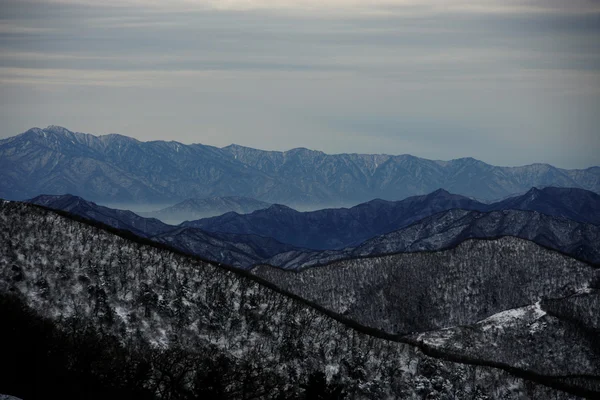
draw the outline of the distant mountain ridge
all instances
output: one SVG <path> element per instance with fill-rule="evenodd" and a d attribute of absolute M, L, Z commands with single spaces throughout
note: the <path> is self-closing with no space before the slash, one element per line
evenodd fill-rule
<path fill-rule="evenodd" d="M 139 214 L 142 216 L 156 218 L 170 224 L 178 224 L 187 220 L 192 220 L 216 216 L 224 214 L 228 212 L 235 212 L 241 214 L 246 214 L 261 209 L 268 208 L 272 204 L 245 197 L 233 196 L 228 196 L 224 197 L 212 197 L 200 199 L 188 199 L 184 201 L 163 209 L 151 212 L 143 212 Z"/>
<path fill-rule="evenodd" d="M 350 208 L 328 209 L 309 212 L 299 212 L 284 206 L 277 205 L 245 215 L 230 213 L 221 216 L 194 221 L 185 222 L 184 226 L 190 226 L 209 231 L 250 234 L 272 237 L 280 241 L 301 247 L 319 250 L 333 250 L 356 246 L 373 237 L 400 229 L 439 212 L 454 209 L 473 210 L 482 212 L 511 209 L 543 212 L 556 217 L 564 217 L 583 223 L 600 224 L 600 195 L 580 189 L 562 188 L 533 188 L 524 194 L 495 203 L 486 204 L 439 189 L 427 195 L 410 197 L 404 200 L 394 202 L 375 200 Z"/>
<path fill-rule="evenodd" d="M 600 195 L 592 192 L 576 188 L 565 188 L 548 187 L 541 189 L 533 188 L 523 195 L 509 198 L 495 203 L 489 206 L 488 210 L 508 210 L 506 209 L 537 211 L 544 214 L 562 217 L 577 221 L 600 225 Z"/>
<path fill-rule="evenodd" d="M 537 187 L 556 186 L 581 188 L 600 193 L 600 166 L 577 170 L 565 170 L 545 164 L 535 164 L 518 167 L 496 167 L 471 158 L 442 161 L 427 160 L 409 155 L 328 154 L 305 149 L 294 149 L 284 152 L 264 151 L 233 145 L 222 148 L 198 144 L 186 145 L 180 143 L 160 141 L 144 142 L 117 134 L 98 136 L 73 132 L 61 127 L 51 126 L 45 129 L 33 128 L 22 134 L 0 141 L 0 197 L 11 199 L 27 199 L 42 193 L 52 194 L 71 193 L 93 201 L 149 203 L 161 203 L 216 196 L 244 196 L 271 203 L 319 206 L 326 205 L 355 204 L 377 198 L 395 200 L 431 192 L 440 188 L 462 195 L 489 201 Z"/>
<path fill-rule="evenodd" d="M 217 217 L 185 222 L 181 225 L 198 228 L 212 232 L 242 233 L 273 237 L 280 241 L 302 247 L 319 250 L 338 249 L 358 244 L 377 235 L 395 230 L 440 211 L 455 208 L 482 210 L 487 209 L 487 205 L 440 189 L 427 195 L 411 197 L 401 201 L 393 202 L 378 199 L 349 208 L 326 209 L 309 212 L 300 212 L 285 206 L 276 205 L 244 215 L 229 213 Z"/>
<path fill-rule="evenodd" d="M 68 195 L 41 195 L 27 201 L 28 202 L 50 208 L 64 211 L 92 220 L 98 221 L 118 229 L 128 230 L 137 235 L 143 237 L 150 237 L 155 235 L 173 230 L 173 226 L 164 223 L 155 218 L 147 218 L 140 216 L 133 212 L 128 210 L 122 210 L 105 207 L 84 199 L 80 197 L 67 194 Z"/>
<path fill-rule="evenodd" d="M 399 230 L 370 239 L 356 247 L 342 250 L 312 251 L 292 251 L 278 254 L 269 259 L 265 260 L 265 264 L 293 270 L 323 265 L 339 260 L 409 252 L 435 251 L 452 248 L 466 240 L 492 238 L 511 236 L 529 240 L 543 246 L 560 251 L 573 257 L 600 266 L 600 226 L 547 215 L 535 211 L 517 210 L 499 210 L 487 212 L 459 209 L 451 209 L 423 219 Z"/>

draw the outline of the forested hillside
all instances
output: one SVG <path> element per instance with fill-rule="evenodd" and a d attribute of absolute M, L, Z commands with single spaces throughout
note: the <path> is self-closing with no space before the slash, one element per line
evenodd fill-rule
<path fill-rule="evenodd" d="M 132 240 L 31 205 L 6 202 L 0 204 L 0 237 L 4 244 L 0 249 L 0 292 L 12 329 L 3 330 L 2 351 L 6 356 L 1 364 L 6 378 L 0 385 L 0 391 L 29 399 L 42 398 L 59 393 L 64 398 L 86 397 L 84 385 L 72 384 L 72 392 L 54 384 L 38 385 L 59 374 L 75 381 L 80 377 L 100 386 L 112 397 L 141 393 L 149 398 L 188 399 L 204 396 L 245 399 L 258 398 L 344 398 L 426 398 L 431 399 L 468 398 L 573 398 L 563 392 L 510 375 L 500 369 L 456 363 L 426 356 L 416 347 L 366 334 L 364 328 L 347 326 L 343 318 L 325 314 L 302 300 L 273 289 L 238 271 L 226 269 L 158 247 L 142 240 Z M 34 341 L 32 351 L 27 354 L 27 343 L 18 339 L 54 338 Z M 61 356 L 65 362 L 50 368 Z M 32 313 L 19 312 L 22 307 L 31 308 Z M 41 367 L 32 369 L 30 360 Z M 27 375 L 27 384 L 18 376 Z M 577 393 L 578 388 L 564 387 Z"/>

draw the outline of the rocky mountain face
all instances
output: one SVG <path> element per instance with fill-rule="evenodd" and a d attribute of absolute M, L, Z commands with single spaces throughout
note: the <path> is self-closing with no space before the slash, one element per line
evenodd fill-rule
<path fill-rule="evenodd" d="M 486 212 L 452 209 L 423 219 L 405 228 L 368 240 L 356 247 L 335 251 L 314 251 L 298 250 L 278 254 L 270 259 L 265 260 L 265 264 L 291 269 L 297 269 L 326 264 L 336 260 L 395 253 L 442 250 L 453 247 L 467 239 L 483 238 L 495 238 L 505 236 L 512 236 L 530 240 L 543 246 L 560 251 L 578 259 L 600 266 L 600 227 L 592 224 L 586 224 L 563 218 L 546 215 L 533 211 L 509 210 Z"/>
<path fill-rule="evenodd" d="M 52 194 L 72 193 L 94 201 L 130 203 L 161 203 L 216 196 L 245 196 L 271 203 L 312 206 L 354 204 L 377 198 L 395 200 L 431 192 L 439 188 L 463 195 L 486 200 L 499 199 L 537 187 L 553 186 L 581 188 L 600 193 L 600 166 L 581 170 L 566 170 L 543 164 L 515 167 L 497 167 L 469 158 L 446 161 L 427 160 L 408 155 L 399 156 L 348 154 L 332 155 L 305 149 L 295 149 L 284 152 L 263 151 L 234 145 L 223 148 L 158 141 L 144 142 L 116 134 L 100 136 L 72 132 L 64 128 L 51 126 L 45 129 L 34 128 L 20 135 L 0 141 L 0 197 L 11 199 L 27 199 L 43 193 Z"/>
<path fill-rule="evenodd" d="M 139 213 L 145 217 L 153 217 L 170 224 L 178 224 L 184 221 L 211 217 L 221 215 L 230 212 L 234 212 L 240 214 L 246 214 L 258 210 L 268 208 L 271 204 L 253 199 L 244 197 L 234 196 L 226 197 L 213 197 L 202 199 L 189 199 L 166 208 L 156 211 Z"/>
<path fill-rule="evenodd" d="M 485 357 L 475 359 L 453 354 L 440 345 L 440 355 L 432 357 L 422 353 L 418 339 L 387 336 L 249 275 L 176 253 L 142 240 L 131 240 L 35 206 L 19 203 L 0 203 L 0 302 L 6 322 L 23 330 L 2 329 L 0 344 L 3 353 L 1 390 L 23 398 L 34 398 L 63 389 L 65 398 L 77 398 L 63 386 L 57 387 L 46 376 L 63 381 L 53 370 L 59 370 L 101 387 L 100 395 L 128 392 L 154 399 L 230 398 L 234 399 L 318 398 L 325 395 L 361 399 L 386 398 L 442 399 L 455 398 L 546 398 L 565 399 L 594 393 L 585 382 L 565 380 L 574 370 L 596 378 L 594 353 L 579 353 L 584 347 L 568 346 L 573 363 L 557 377 L 550 371 L 532 375 L 529 362 L 514 366 L 488 365 Z M 431 327 L 456 321 L 474 322 L 477 317 L 523 301 L 525 305 L 543 295 L 553 298 L 584 287 L 591 273 L 589 267 L 519 240 L 468 243 L 477 259 L 486 259 L 498 245 L 509 253 L 497 253 L 490 270 L 479 267 L 460 251 L 453 253 L 446 277 L 456 268 L 465 269 L 468 283 L 457 277 L 444 281 L 439 297 L 448 298 L 457 308 L 450 315 L 434 314 L 422 323 Z M 493 298 L 479 292 L 480 282 L 497 278 L 516 279 L 500 269 L 513 264 L 511 270 L 528 276 L 538 272 L 538 283 L 527 278 L 511 298 L 504 298 L 505 293 L 492 288 Z M 435 290 L 428 282 L 422 288 L 410 273 L 404 280 L 425 307 L 444 308 L 443 303 L 431 304 L 418 293 Z M 36 366 L 66 357 L 47 370 L 36 369 L 22 356 L 27 347 L 35 347 Z M 485 356 L 491 355 L 493 360 L 511 356 L 490 347 Z M 416 272 L 422 263 L 407 260 L 402 265 Z M 343 286 L 357 289 L 359 282 L 345 280 Z M 21 336 L 44 338 L 27 344 Z M 555 337 L 568 345 L 574 336 Z M 578 308 L 579 300 L 570 300 L 569 307 Z M 520 269 L 528 261 L 532 272 Z M 61 344 L 61 351 L 47 347 Z M 493 326 L 503 330 L 502 321 Z M 91 390 L 91 398 L 101 398 Z M 27 385 L 20 384 L 27 375 Z M 78 387 L 79 380 L 69 386 Z"/>

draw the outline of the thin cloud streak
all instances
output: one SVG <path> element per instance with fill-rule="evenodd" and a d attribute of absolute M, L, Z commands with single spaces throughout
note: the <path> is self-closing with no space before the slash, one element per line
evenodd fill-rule
<path fill-rule="evenodd" d="M 416 15 L 429 12 L 438 13 L 458 12 L 463 13 L 565 13 L 596 12 L 600 11 L 600 4 L 594 1 L 584 0 L 572 0 L 567 2 L 560 0 L 480 0 L 475 3 L 471 1 L 449 0 L 322 0 L 174 0 L 167 2 L 160 0 L 107 0 L 100 2 L 89 0 L 24 0 L 33 3 L 37 2 L 64 5 L 76 5 L 112 8 L 139 7 L 151 10 L 155 9 L 175 11 L 204 10 L 239 11 L 250 11 L 255 10 L 266 11 L 319 12 L 350 13 L 383 13 L 402 12 L 406 15 Z"/>

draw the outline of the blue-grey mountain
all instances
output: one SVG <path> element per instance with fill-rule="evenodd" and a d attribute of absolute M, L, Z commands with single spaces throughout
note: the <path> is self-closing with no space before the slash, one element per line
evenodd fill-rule
<path fill-rule="evenodd" d="M 508 210 L 485 212 L 470 210 L 453 209 L 430 216 L 402 229 L 375 237 L 355 247 L 341 250 L 312 251 L 298 250 L 277 254 L 264 263 L 287 269 L 298 269 L 327 264 L 336 260 L 395 253 L 431 251 L 451 248 L 468 239 L 480 239 L 512 236 L 530 240 L 546 247 L 560 251 L 590 263 L 600 265 L 600 226 L 547 215 L 534 211 Z"/>
<path fill-rule="evenodd" d="M 228 196 L 224 197 L 213 197 L 201 199 L 189 199 L 166 208 L 151 212 L 143 212 L 139 214 L 146 217 L 153 217 L 170 224 L 178 224 L 187 220 L 193 220 L 221 215 L 230 212 L 235 212 L 241 214 L 249 213 L 261 209 L 268 208 L 271 204 L 250 198 L 235 196 Z"/>
<path fill-rule="evenodd" d="M 194 221 L 185 222 L 181 225 L 199 228 L 208 231 L 254 234 L 272 237 L 280 241 L 302 247 L 320 250 L 339 249 L 359 244 L 375 236 L 395 230 L 443 210 L 458 208 L 480 210 L 487 209 L 487 205 L 465 197 L 451 194 L 444 190 L 438 190 L 430 194 L 411 197 L 401 201 L 393 202 L 378 199 L 349 208 L 327 209 L 308 212 L 300 212 L 281 205 L 274 205 L 266 209 L 243 215 L 228 213 L 221 216 Z"/>
<path fill-rule="evenodd" d="M 49 208 L 63 211 L 119 229 L 129 231 L 141 237 L 150 239 L 157 242 L 164 243 L 187 253 L 197 255 L 207 259 L 236 266 L 243 267 L 249 266 L 283 252 L 301 251 L 301 249 L 288 244 L 281 243 L 274 239 L 250 234 L 235 234 L 212 232 L 205 232 L 199 229 L 168 225 L 154 218 L 144 218 L 130 211 L 113 209 L 95 204 L 77 196 L 67 195 L 42 195 L 28 201 Z"/>
<path fill-rule="evenodd" d="M 64 128 L 51 126 L 45 129 L 33 128 L 22 134 L 0 141 L 0 197 L 11 199 L 26 199 L 42 194 L 57 194 L 72 193 L 93 201 L 155 204 L 218 196 L 244 196 L 271 203 L 279 203 L 293 206 L 352 205 L 378 198 L 393 200 L 429 193 L 440 188 L 459 194 L 484 200 L 493 200 L 524 192 L 535 186 L 577 187 L 600 193 L 600 166 L 577 170 L 565 170 L 545 164 L 536 164 L 518 167 L 496 167 L 471 158 L 442 161 L 427 160 L 409 155 L 328 154 L 301 148 L 283 152 L 265 151 L 233 145 L 221 148 L 198 144 L 186 145 L 180 143 L 161 141 L 143 142 L 116 134 L 100 136 L 72 132 Z"/>
<path fill-rule="evenodd" d="M 127 230 L 141 237 L 151 237 L 155 235 L 173 230 L 175 227 L 164 223 L 157 219 L 141 217 L 135 213 L 128 210 L 120 210 L 102 206 L 77 196 L 67 194 L 65 195 L 41 195 L 31 199 L 28 202 L 54 209 L 65 211 L 79 216 L 88 219 L 100 222 L 118 229 Z"/>
<path fill-rule="evenodd" d="M 506 201 L 487 205 L 439 190 L 426 196 L 417 196 L 397 202 L 376 200 L 348 209 L 331 209 L 312 212 L 300 212 L 278 205 L 246 215 L 230 213 L 217 217 L 171 226 L 156 220 L 141 217 L 131 212 L 107 208 L 74 196 L 40 196 L 30 201 L 52 208 L 65 211 L 168 244 L 183 251 L 216 261 L 246 268 L 261 263 L 292 269 L 297 269 L 326 263 L 336 260 L 374 255 L 450 248 L 467 239 L 513 236 L 529 240 L 591 263 L 600 264 L 600 225 L 567 219 L 561 215 L 572 215 L 577 218 L 596 222 L 593 211 L 586 214 L 575 212 L 580 209 L 596 209 L 598 196 L 584 191 L 550 188 L 539 190 L 534 188 L 525 194 Z M 531 202 L 529 208 L 538 207 L 557 216 L 543 214 L 536 211 L 506 210 L 482 212 L 477 210 L 496 209 L 513 204 L 526 204 L 524 199 L 543 198 L 544 202 Z M 550 209 L 544 207 L 547 203 L 555 205 Z M 303 248 L 313 246 L 313 250 Z"/>
<path fill-rule="evenodd" d="M 540 189 L 533 188 L 523 195 L 509 198 L 490 205 L 489 210 L 524 210 L 535 211 L 549 215 L 567 218 L 572 220 L 600 225 L 600 195 L 589 191 L 576 188 L 569 188 L 548 187 Z"/>
<path fill-rule="evenodd" d="M 522 195 L 492 204 L 485 204 L 462 196 L 451 194 L 441 189 L 424 196 L 417 196 L 394 202 L 375 200 L 351 208 L 329 209 L 307 212 L 299 212 L 284 206 L 275 205 L 267 209 L 244 215 L 230 213 L 217 217 L 187 222 L 183 225 L 196 227 L 209 231 L 255 234 L 272 237 L 280 241 L 302 247 L 320 250 L 330 250 L 356 246 L 368 239 L 400 229 L 412 223 L 442 211 L 457 209 L 482 211 L 514 209 L 536 211 L 557 217 L 569 218 L 583 223 L 600 224 L 600 195 L 582 189 L 562 188 L 534 188 Z M 517 227 L 524 228 L 521 220 L 513 226 L 505 225 L 500 229 L 488 229 L 487 234 L 493 236 L 518 232 Z"/>

